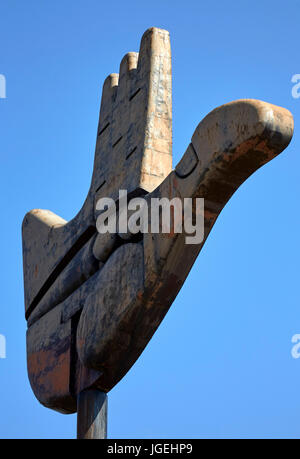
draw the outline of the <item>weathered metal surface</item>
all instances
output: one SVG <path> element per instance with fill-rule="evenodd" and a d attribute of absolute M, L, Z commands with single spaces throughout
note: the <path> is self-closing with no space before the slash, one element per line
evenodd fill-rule
<path fill-rule="evenodd" d="M 116 250 L 105 265 L 85 302 L 78 326 L 77 333 L 77 349 L 81 362 L 86 366 L 103 372 L 98 385 L 103 391 L 107 392 L 114 386 L 113 382 L 119 379 L 120 372 L 127 359 L 128 350 L 131 346 L 132 325 L 135 324 L 140 311 L 141 299 L 144 293 L 144 271 L 143 246 L 139 243 L 127 243 Z"/>
<path fill-rule="evenodd" d="M 93 254 L 95 258 L 104 263 L 105 263 L 113 251 L 116 246 L 117 242 L 117 237 L 116 233 L 112 234 L 108 232 L 106 233 L 97 235 L 93 248 Z"/>
<path fill-rule="evenodd" d="M 76 398 L 71 393 L 72 333 L 71 326 L 71 320 L 65 323 L 61 324 L 61 306 L 57 306 L 45 315 L 35 324 L 30 327 L 27 331 L 27 358 L 29 379 L 32 388 L 38 400 L 47 407 L 55 409 L 64 413 L 70 413 L 76 411 Z"/>
<path fill-rule="evenodd" d="M 103 89 L 92 182 L 85 204 L 76 217 L 68 223 L 49 211 L 35 210 L 26 214 L 23 225 L 23 237 L 25 305 L 29 328 L 27 335 L 28 370 L 32 387 L 38 399 L 46 406 L 66 412 L 75 412 L 77 395 L 88 389 L 108 392 L 123 377 L 139 356 L 151 338 L 177 295 L 219 214 L 237 188 L 256 170 L 286 148 L 293 135 L 293 117 L 287 110 L 264 102 L 253 100 L 239 100 L 222 106 L 212 111 L 200 122 L 182 159 L 171 172 L 171 70 L 169 37 L 166 31 L 151 29 L 143 35 L 139 56 L 133 52 L 125 56 L 120 65 L 120 76 L 113 74 L 106 79 Z M 201 244 L 189 245 L 185 243 L 186 234 L 173 232 L 133 236 L 127 232 L 112 236 L 96 234 L 97 200 L 101 197 L 111 197 L 117 202 L 119 189 L 125 189 L 134 196 L 144 195 L 148 203 L 152 197 L 204 198 L 204 239 Z"/>
<path fill-rule="evenodd" d="M 180 161 L 176 166 L 175 170 L 177 175 L 182 178 L 184 178 L 188 176 L 194 170 L 197 165 L 198 161 L 199 161 L 197 155 L 193 146 L 192 142 L 188 147 L 185 153 Z"/>
<path fill-rule="evenodd" d="M 78 406 L 77 429 L 77 439 L 107 439 L 107 405 L 108 407 L 107 396 L 105 393 L 98 390 L 84 390 L 78 396 Z"/>
<path fill-rule="evenodd" d="M 61 303 L 73 293 L 99 269 L 99 263 L 93 254 L 93 248 L 96 240 L 96 236 L 93 236 L 75 256 L 71 260 L 49 287 L 29 317 L 28 324 L 32 324 L 55 306 Z"/>

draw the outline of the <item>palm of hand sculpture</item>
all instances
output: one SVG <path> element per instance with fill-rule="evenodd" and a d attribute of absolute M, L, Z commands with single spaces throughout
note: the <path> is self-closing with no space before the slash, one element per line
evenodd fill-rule
<path fill-rule="evenodd" d="M 93 173 L 90 189 L 83 207 L 74 219 L 69 223 L 47 210 L 33 210 L 25 216 L 23 224 L 23 249 L 26 319 L 28 320 L 27 343 L 28 371 L 31 385 L 38 400 L 46 406 L 64 412 L 75 412 L 77 408 L 77 397 L 84 389 L 95 388 L 107 393 L 124 376 L 142 352 L 167 312 L 184 282 L 218 215 L 237 188 L 258 168 L 272 159 L 288 146 L 293 134 L 293 118 L 289 111 L 262 101 L 252 100 L 238 100 L 215 109 L 200 122 L 182 159 L 172 171 L 171 57 L 168 31 L 153 28 L 146 31 L 142 39 L 139 53 L 129 53 L 122 59 L 119 76 L 113 73 L 106 79 L 103 88 Z M 200 244 L 186 245 L 184 233 L 155 234 L 147 233 L 136 237 L 129 234 L 96 234 L 96 204 L 100 197 L 109 197 L 117 201 L 120 188 L 128 191 L 129 196 L 180 198 L 204 198 L 204 241 Z"/>

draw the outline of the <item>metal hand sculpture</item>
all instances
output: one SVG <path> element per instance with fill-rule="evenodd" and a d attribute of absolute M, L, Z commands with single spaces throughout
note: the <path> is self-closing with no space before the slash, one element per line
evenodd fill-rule
<path fill-rule="evenodd" d="M 293 118 L 288 110 L 263 102 L 254 100 L 238 100 L 215 109 L 200 122 L 182 159 L 172 171 L 171 62 L 169 32 L 151 27 L 143 36 L 139 53 L 128 53 L 120 63 L 120 74 L 112 74 L 104 81 L 92 180 L 89 192 L 83 207 L 74 219 L 68 222 L 47 210 L 33 210 L 25 216 L 23 224 L 23 251 L 26 317 L 28 321 L 27 344 L 28 374 L 33 391 L 40 402 L 47 407 L 67 413 L 77 412 L 77 398 L 89 388 L 107 393 L 112 389 L 136 361 L 158 327 L 182 286 L 218 215 L 237 188 L 258 168 L 272 159 L 288 146 L 293 132 Z M 199 245 L 185 245 L 185 234 L 143 234 L 138 237 L 127 234 L 96 234 L 96 203 L 100 197 L 109 197 L 117 201 L 120 188 L 128 191 L 129 196 L 180 198 L 204 198 L 204 241 Z"/>

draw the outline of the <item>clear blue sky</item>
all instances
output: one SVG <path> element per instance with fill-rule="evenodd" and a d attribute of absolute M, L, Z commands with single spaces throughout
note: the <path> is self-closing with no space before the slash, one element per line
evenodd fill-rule
<path fill-rule="evenodd" d="M 95 0 L 54 0 L 50 2 L 6 0 L 0 3 L 0 71 L 7 79 L 7 99 L 0 99 L 1 217 L 1 251 L 3 258 L 1 277 L 0 333 L 7 337 L 7 359 L 0 359 L 0 438 L 74 438 L 76 430 L 76 415 L 65 416 L 44 408 L 36 400 L 27 381 L 21 242 L 21 224 L 24 214 L 32 208 L 46 208 L 70 220 L 81 206 L 88 190 L 91 175 L 102 83 L 109 73 L 118 72 L 119 62 L 127 51 L 138 51 L 141 36 L 148 27 L 155 26 L 170 30 L 173 59 L 173 144 L 174 166 L 184 152 L 199 121 L 214 107 L 238 98 L 257 98 L 291 109 L 295 119 L 295 137 L 286 151 L 251 177 L 237 192 L 223 211 L 180 293 L 159 329 L 143 354 L 128 374 L 109 395 L 109 438 L 163 438 L 300 437 L 299 396 L 300 360 L 291 358 L 292 336 L 300 331 L 299 282 L 299 216 L 300 172 L 298 123 L 300 112 L 300 99 L 293 99 L 291 77 L 300 72 L 299 53 L 299 1 L 225 1 L 167 0 L 102 2 Z"/>

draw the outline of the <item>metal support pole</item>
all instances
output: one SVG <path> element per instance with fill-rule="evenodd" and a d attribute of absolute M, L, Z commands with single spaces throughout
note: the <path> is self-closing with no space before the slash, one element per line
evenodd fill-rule
<path fill-rule="evenodd" d="M 107 439 L 107 394 L 98 390 L 92 389 L 83 391 L 78 395 L 77 406 L 77 439 Z"/>

